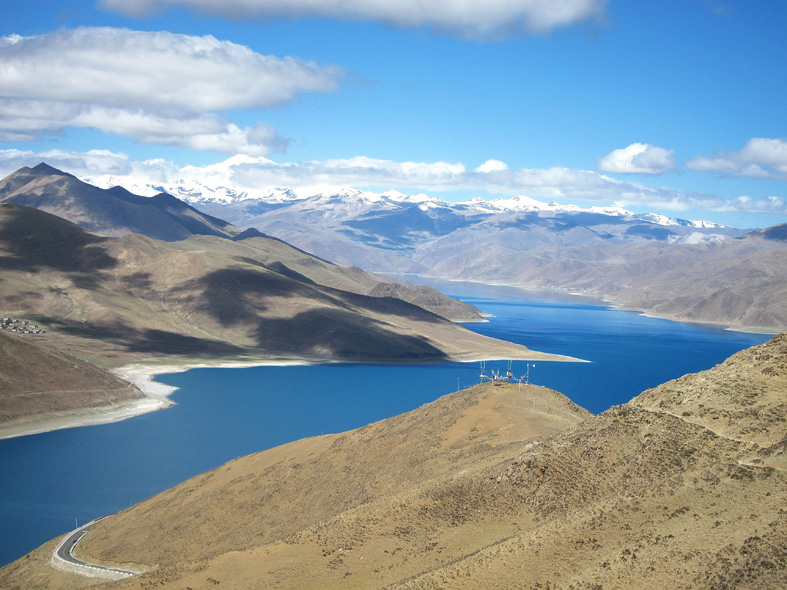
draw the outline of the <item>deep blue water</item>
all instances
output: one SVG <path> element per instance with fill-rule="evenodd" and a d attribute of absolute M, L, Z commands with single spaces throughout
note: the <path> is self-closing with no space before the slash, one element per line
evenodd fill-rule
<path fill-rule="evenodd" d="M 10 562 L 46 541 L 100 515 L 114 512 L 236 457 L 305 437 L 350 429 L 409 410 L 478 381 L 479 364 L 442 364 L 422 366 L 370 365 L 336 365 L 234 369 L 202 369 L 164 376 L 158 380 L 182 388 L 171 398 L 178 403 L 174 408 L 107 425 L 76 428 L 0 441 L 0 565 Z M 676 323 L 613 310 L 574 299 L 533 297 L 514 290 L 448 282 L 439 287 L 495 316 L 488 323 L 467 325 L 480 333 L 525 344 L 532 349 L 584 358 L 592 363 L 537 363 L 530 369 L 530 381 L 559 390 L 594 413 L 626 401 L 643 390 L 686 373 L 709 368 L 737 351 L 768 340 L 768 336 L 738 333 L 707 327 Z M 489 361 L 486 370 L 507 369 L 506 361 Z M 525 362 L 514 362 L 515 374 L 525 373 Z"/>

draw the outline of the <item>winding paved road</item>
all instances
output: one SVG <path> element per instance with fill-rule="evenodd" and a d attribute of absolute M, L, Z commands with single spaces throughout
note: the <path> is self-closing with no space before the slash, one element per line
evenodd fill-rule
<path fill-rule="evenodd" d="M 125 570 L 88 563 L 74 557 L 73 550 L 89 530 L 98 522 L 109 516 L 105 516 L 96 519 L 78 528 L 65 536 L 53 551 L 52 565 L 56 568 L 90 577 L 98 577 L 116 580 L 136 575 L 138 573 Z"/>

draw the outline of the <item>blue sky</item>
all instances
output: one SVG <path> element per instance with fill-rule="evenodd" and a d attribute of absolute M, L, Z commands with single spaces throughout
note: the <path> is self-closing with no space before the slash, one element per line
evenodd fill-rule
<path fill-rule="evenodd" d="M 754 227 L 787 222 L 787 3 L 780 0 L 664 0 L 657 2 L 586 0 L 432 0 L 427 3 L 404 0 L 103 0 L 60 1 L 26 0 L 0 9 L 0 175 L 43 160 L 77 175 L 167 180 L 240 154 L 248 157 L 229 169 L 239 189 L 266 185 L 339 186 L 428 193 L 449 200 L 516 195 L 581 204 L 618 204 L 633 210 Z"/>

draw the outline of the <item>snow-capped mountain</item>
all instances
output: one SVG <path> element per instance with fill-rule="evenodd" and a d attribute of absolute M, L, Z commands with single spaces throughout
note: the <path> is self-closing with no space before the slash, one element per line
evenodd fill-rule
<path fill-rule="evenodd" d="M 227 221 L 241 228 L 255 228 L 329 260 L 382 272 L 424 272 L 447 258 L 478 251 L 533 252 L 546 247 L 568 248 L 646 242 L 698 244 L 740 235 L 741 231 L 710 222 L 678 219 L 655 213 L 639 214 L 618 206 L 583 206 L 542 201 L 528 196 L 486 199 L 479 197 L 454 203 L 425 193 L 406 194 L 396 190 L 377 192 L 352 188 L 291 188 L 276 186 L 239 190 L 238 175 L 243 173 L 245 163 L 255 170 L 265 165 L 266 159 L 239 156 L 215 165 L 202 168 L 180 168 L 176 180 L 160 183 L 124 178 L 121 185 L 137 194 L 151 195 L 167 192 L 210 215 Z M 106 187 L 116 185 L 120 179 L 93 177 L 90 182 Z"/>
<path fill-rule="evenodd" d="M 105 188 L 119 185 L 136 194 L 150 196 L 166 192 L 192 205 L 235 205 L 245 202 L 257 202 L 263 206 L 291 205 L 301 201 L 320 202 L 326 205 L 354 205 L 365 206 L 372 210 L 388 210 L 399 207 L 415 206 L 424 211 L 443 209 L 467 215 L 534 212 L 541 214 L 585 213 L 637 219 L 663 226 L 679 226 L 706 229 L 716 229 L 728 227 L 710 221 L 677 219 L 656 213 L 636 214 L 622 207 L 608 206 L 592 206 L 584 208 L 574 204 L 562 204 L 554 201 L 544 202 L 524 195 L 487 200 L 481 197 L 475 197 L 467 201 L 451 202 L 422 193 L 408 194 L 395 190 L 378 193 L 346 187 L 338 190 L 311 192 L 307 189 L 295 189 L 283 187 L 268 187 L 252 190 L 232 189 L 231 173 L 232 167 L 247 161 L 256 163 L 261 159 L 237 156 L 218 164 L 190 171 L 189 167 L 183 168 L 183 178 L 161 184 L 110 176 L 98 176 L 81 178 L 86 182 Z"/>

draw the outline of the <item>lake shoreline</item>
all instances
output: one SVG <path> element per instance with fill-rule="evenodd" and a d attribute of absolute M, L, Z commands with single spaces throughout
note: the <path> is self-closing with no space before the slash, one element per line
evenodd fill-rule
<path fill-rule="evenodd" d="M 21 418 L 0 425 L 0 440 L 48 432 L 63 429 L 112 423 L 171 407 L 176 403 L 168 398 L 179 389 L 153 380 L 159 375 L 178 373 L 201 368 L 246 368 L 268 366 L 304 366 L 345 363 L 354 364 L 430 364 L 436 362 L 456 362 L 469 363 L 492 360 L 489 356 L 480 355 L 471 357 L 460 357 L 406 362 L 402 361 L 292 358 L 236 360 L 187 360 L 169 364 L 133 363 L 108 370 L 115 376 L 137 387 L 144 397 L 111 405 L 76 409 Z M 515 359 L 560 362 L 589 362 L 582 359 L 530 350 L 529 358 Z"/>
<path fill-rule="evenodd" d="M 306 360 L 293 359 L 293 360 L 221 361 L 214 362 L 206 361 L 181 362 L 170 364 L 156 364 L 136 363 L 115 368 L 108 370 L 115 376 L 137 387 L 144 397 L 120 402 L 107 406 L 80 408 L 58 412 L 29 416 L 13 420 L 0 426 L 0 440 L 43 433 L 63 429 L 112 423 L 171 407 L 176 403 L 168 398 L 179 389 L 153 380 L 157 375 L 177 373 L 199 368 L 240 368 L 260 366 L 289 366 L 317 364 Z"/>
<path fill-rule="evenodd" d="M 561 298 L 584 301 L 589 304 L 605 306 L 616 311 L 633 312 L 648 318 L 669 320 L 678 323 L 703 327 L 711 327 L 746 334 L 753 334 L 776 335 L 783 332 L 779 328 L 743 325 L 734 325 L 727 321 L 697 320 L 688 319 L 679 315 L 660 313 L 635 306 L 625 305 L 611 295 L 585 292 L 563 288 L 532 287 L 515 283 L 497 282 L 489 282 L 471 279 L 450 279 L 433 275 L 411 275 L 407 273 L 392 273 L 386 276 L 397 277 L 417 277 L 428 280 L 434 280 L 447 283 L 466 283 L 475 285 L 511 289 L 531 295 L 541 295 L 551 298 Z"/>

